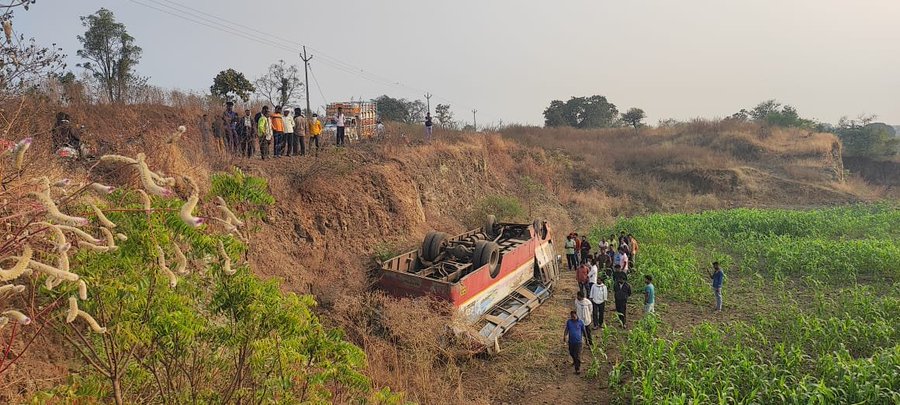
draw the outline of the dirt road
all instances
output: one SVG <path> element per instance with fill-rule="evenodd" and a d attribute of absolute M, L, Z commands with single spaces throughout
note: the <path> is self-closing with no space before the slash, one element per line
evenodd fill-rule
<path fill-rule="evenodd" d="M 578 376 L 574 372 L 563 336 L 563 330 L 569 311 L 573 309 L 577 286 L 573 272 L 563 271 L 553 296 L 525 320 L 513 328 L 501 341 L 501 352 L 490 360 L 486 360 L 469 374 L 483 374 L 477 390 L 488 396 L 491 403 L 514 404 L 543 404 L 554 405 L 605 404 L 610 403 L 613 396 L 609 389 L 608 378 L 610 368 L 620 359 L 617 347 L 625 337 L 625 333 L 610 333 L 610 342 L 604 356 L 600 353 L 593 354 L 586 348 L 582 355 L 582 373 Z M 628 309 L 629 326 L 641 316 L 641 308 L 636 303 L 640 296 L 633 296 Z M 621 331 L 616 320 L 613 305 L 607 305 L 604 318 L 606 326 Z M 596 344 L 603 337 L 599 329 L 592 332 Z"/>

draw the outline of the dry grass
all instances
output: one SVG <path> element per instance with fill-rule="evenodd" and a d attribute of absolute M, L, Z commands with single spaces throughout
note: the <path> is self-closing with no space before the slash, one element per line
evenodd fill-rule
<path fill-rule="evenodd" d="M 570 159 L 569 175 L 573 189 L 584 192 L 597 189 L 601 194 L 573 197 L 564 191 L 560 198 L 564 201 L 578 200 L 576 206 L 589 208 L 571 210 L 576 213 L 594 216 L 600 211 L 606 211 L 607 215 L 633 214 L 642 212 L 696 210 L 758 204 L 792 206 L 803 203 L 795 198 L 798 189 L 804 188 L 804 199 L 849 199 L 845 187 L 833 187 L 832 182 L 842 170 L 840 159 L 840 145 L 833 134 L 812 133 L 797 129 L 764 128 L 756 124 L 733 121 L 695 120 L 664 128 L 579 130 L 570 128 L 513 127 L 503 131 L 505 137 L 530 146 L 537 146 L 549 152 L 564 155 Z M 864 185 L 857 185 L 850 194 L 864 198 L 869 192 Z M 626 205 L 616 205 L 606 200 L 606 196 L 622 200 Z M 814 185 L 812 194 L 803 183 Z"/>

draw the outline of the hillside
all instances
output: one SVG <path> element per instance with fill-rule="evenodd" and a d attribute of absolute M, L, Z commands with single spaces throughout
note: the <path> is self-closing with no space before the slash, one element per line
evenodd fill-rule
<path fill-rule="evenodd" d="M 375 255 L 416 248 L 426 232 L 434 228 L 453 233 L 478 224 L 493 200 L 513 201 L 512 220 L 548 219 L 559 233 L 571 230 L 586 231 L 598 223 L 611 223 L 616 217 L 656 211 L 691 212 L 723 207 L 752 206 L 804 207 L 846 203 L 877 198 L 877 192 L 858 179 L 844 179 L 839 144 L 832 135 L 778 130 L 765 134 L 756 126 L 700 122 L 668 129 L 579 131 L 557 129 L 513 128 L 498 134 L 437 133 L 438 141 L 428 145 L 395 136 L 415 129 L 392 128 L 387 140 L 357 144 L 345 149 L 325 149 L 319 156 L 261 161 L 207 156 L 192 125 L 177 147 L 164 143 L 176 126 L 194 122 L 196 111 L 157 106 L 135 106 L 127 109 L 92 105 L 75 111 L 73 119 L 91 129 L 87 140 L 107 153 L 133 154 L 145 150 L 151 163 L 165 172 L 188 173 L 204 184 L 212 173 L 234 167 L 267 179 L 277 203 L 251 237 L 248 259 L 258 275 L 284 280 L 283 289 L 315 295 L 324 323 L 341 328 L 368 354 L 368 374 L 378 386 L 388 386 L 419 403 L 494 401 L 501 395 L 490 386 L 517 364 L 516 359 L 503 356 L 493 363 L 464 355 L 464 349 L 445 342 L 443 332 L 449 314 L 439 303 L 390 299 L 370 291 L 368 275 Z M 86 168 L 47 160 L 46 167 L 30 168 L 49 172 L 67 172 L 76 179 Z M 32 359 L 35 365 L 59 362 L 68 353 L 50 348 L 49 359 Z M 12 372 L 9 381 L 37 378 L 37 372 L 22 367 Z M 46 133 L 50 114 L 33 119 L 31 133 Z M 56 368 L 39 375 L 45 381 L 57 381 L 67 370 Z M 47 154 L 49 142 L 39 134 L 34 149 Z M 510 336 L 512 346 L 529 336 L 524 333 Z M 536 315 L 533 323 L 547 322 Z M 10 390 L 23 386 L 6 383 Z"/>

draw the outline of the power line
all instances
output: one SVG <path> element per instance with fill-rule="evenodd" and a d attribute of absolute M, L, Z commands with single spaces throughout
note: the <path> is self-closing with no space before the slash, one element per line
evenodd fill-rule
<path fill-rule="evenodd" d="M 251 26 L 223 18 L 184 4 L 169 0 L 128 0 L 133 3 L 209 28 L 261 44 L 291 52 L 296 52 L 298 47 L 305 46 L 299 42 L 259 30 Z M 425 91 L 419 88 L 395 81 L 329 55 L 316 48 L 306 45 L 312 50 L 316 52 L 319 57 L 320 62 L 334 69 L 386 87 L 403 88 L 420 93 Z M 436 95 L 433 97 L 451 104 L 456 104 L 451 100 Z M 298 46 L 293 48 L 268 38 L 276 39 Z M 240 27 L 242 30 L 234 27 Z"/>
<path fill-rule="evenodd" d="M 311 66 L 309 66 L 309 72 L 311 73 L 318 90 L 323 100 L 327 105 L 328 103 L 327 99 L 324 94 L 313 70 Z"/>
<path fill-rule="evenodd" d="M 261 31 L 250 26 L 223 18 L 171 0 L 142 0 L 181 13 L 191 12 L 189 18 L 180 14 L 174 14 L 146 4 L 142 5 L 185 19 L 195 22 L 199 19 L 212 24 L 223 24 L 229 28 L 223 28 L 216 26 L 211 28 L 241 36 L 248 39 L 252 38 L 256 41 L 265 43 L 285 50 L 294 51 L 293 49 L 267 38 L 273 38 L 296 45 L 298 48 L 304 45 L 296 41 Z M 306 46 L 319 55 L 322 62 L 336 69 L 388 87 L 404 87 L 416 91 L 421 90 L 391 80 L 330 56 L 318 49 Z M 252 34 L 232 28 L 234 26 L 241 27 L 261 35 Z M 206 24 L 198 22 L 202 25 L 210 27 Z M 139 4 L 136 0 L 130 0 Z"/>
<path fill-rule="evenodd" d="M 128 0 L 134 3 L 145 7 L 150 8 L 169 15 L 213 29 L 230 34 L 265 45 L 272 46 L 284 50 L 294 51 L 294 49 L 288 48 L 279 44 L 243 34 L 239 31 L 223 27 L 219 25 L 212 24 L 167 10 L 150 4 L 144 3 L 138 0 Z M 169 7 L 171 9 L 175 8 Z"/>

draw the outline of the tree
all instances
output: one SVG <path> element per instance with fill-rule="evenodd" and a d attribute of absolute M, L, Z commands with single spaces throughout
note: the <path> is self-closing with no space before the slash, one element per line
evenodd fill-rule
<path fill-rule="evenodd" d="M 380 118 L 387 121 L 392 121 L 410 124 L 421 122 L 423 121 L 427 107 L 423 101 L 419 100 L 410 101 L 406 99 L 397 99 L 386 95 L 382 95 L 376 99 Z"/>
<path fill-rule="evenodd" d="M 267 73 L 255 80 L 256 92 L 270 103 L 274 105 L 286 106 L 299 103 L 302 93 L 303 83 L 299 77 L 299 68 L 295 65 L 287 66 L 284 60 L 279 60 L 278 63 L 272 64 L 268 69 Z"/>
<path fill-rule="evenodd" d="M 769 126 L 792 127 L 812 129 L 816 129 L 820 127 L 819 123 L 812 120 L 802 118 L 795 107 L 788 105 L 784 105 L 774 99 L 770 99 L 762 102 L 749 111 L 743 109 L 730 117 L 733 119 L 745 121 L 749 119 L 761 124 Z"/>
<path fill-rule="evenodd" d="M 645 113 L 641 108 L 632 107 L 627 112 L 622 114 L 622 120 L 632 126 L 636 129 L 642 125 L 643 119 L 647 117 Z"/>
<path fill-rule="evenodd" d="M 896 155 L 900 146 L 900 139 L 895 137 L 895 133 L 892 127 L 883 123 L 871 123 L 872 119 L 866 119 L 859 123 L 842 118 L 836 132 L 844 147 L 844 154 L 848 156 L 858 156 L 876 158 Z"/>
<path fill-rule="evenodd" d="M 559 100 L 553 100 L 543 114 L 545 118 L 545 126 L 551 127 L 571 125 L 571 121 L 566 116 L 566 103 Z"/>
<path fill-rule="evenodd" d="M 76 65 L 91 72 L 94 78 L 100 82 L 110 102 L 123 102 L 129 95 L 129 89 L 145 85 L 147 79 L 139 76 L 135 73 L 135 68 L 141 57 L 142 49 L 134 44 L 134 39 L 127 31 L 125 25 L 116 21 L 112 11 L 102 8 L 94 14 L 81 17 L 82 25 L 87 28 L 85 33 L 77 37 L 84 48 L 76 52 L 78 56 L 89 61 Z"/>
<path fill-rule="evenodd" d="M 249 82 L 242 73 L 231 69 L 227 69 L 218 73 L 210 90 L 213 96 L 230 101 L 235 97 L 239 97 L 242 101 L 247 102 L 251 93 L 256 90 L 252 83 Z"/>
<path fill-rule="evenodd" d="M 397 99 L 386 95 L 382 95 L 374 100 L 377 104 L 378 113 L 381 119 L 387 121 L 402 122 L 406 121 L 409 113 L 406 105 L 405 100 Z"/>
<path fill-rule="evenodd" d="M 34 1 L 15 1 L 0 5 L 0 20 L 2 24 L 5 37 L 5 41 L 0 44 L 0 90 L 15 91 L 26 89 L 36 82 L 39 78 L 56 74 L 65 68 L 64 55 L 59 53 L 62 48 L 57 48 L 55 43 L 51 48 L 39 47 L 33 38 L 26 39 L 23 34 L 16 35 L 13 25 L 14 10 L 21 6 L 26 12 Z"/>
<path fill-rule="evenodd" d="M 453 116 L 452 112 L 450 110 L 450 105 L 446 104 L 437 104 L 435 111 L 435 115 L 438 122 L 440 126 L 444 128 L 448 128 L 452 129 L 454 127 Z"/>
<path fill-rule="evenodd" d="M 420 123 L 424 122 L 425 116 L 427 111 L 427 107 L 426 103 L 421 100 L 416 100 L 407 102 L 407 109 L 409 113 L 408 118 L 405 122 L 409 124 Z"/>
<path fill-rule="evenodd" d="M 544 112 L 545 126 L 569 126 L 577 128 L 597 128 L 612 127 L 617 125 L 619 113 L 615 105 L 608 102 L 604 96 L 595 95 L 588 97 L 573 97 L 565 102 L 554 100 Z"/>

